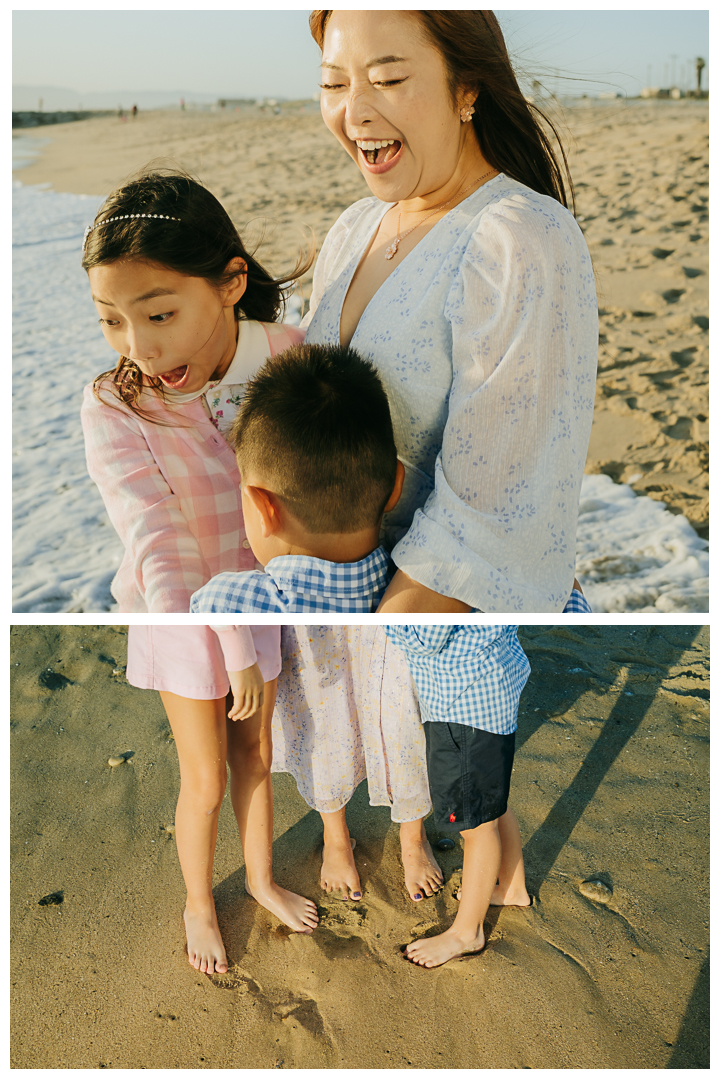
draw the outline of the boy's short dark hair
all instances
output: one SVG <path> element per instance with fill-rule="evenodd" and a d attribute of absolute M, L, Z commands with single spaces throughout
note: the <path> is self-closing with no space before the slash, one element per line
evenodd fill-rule
<path fill-rule="evenodd" d="M 249 474 L 273 491 L 311 533 L 352 533 L 378 524 L 395 484 L 397 457 L 388 401 L 376 368 L 352 349 L 336 345 L 303 344 L 291 347 L 269 359 L 246 387 L 246 392 L 231 433 L 241 475 Z"/>

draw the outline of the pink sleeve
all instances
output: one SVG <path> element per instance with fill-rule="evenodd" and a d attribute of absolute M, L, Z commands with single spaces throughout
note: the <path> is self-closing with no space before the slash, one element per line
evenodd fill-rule
<path fill-rule="evenodd" d="M 137 587 L 144 597 L 148 612 L 188 612 L 192 595 L 207 579 L 197 541 L 189 528 L 178 499 L 167 484 L 143 434 L 138 419 L 126 411 L 105 405 L 94 396 L 89 385 L 85 390 L 81 416 L 85 439 L 88 472 L 99 488 L 109 516 L 129 556 Z"/>
<path fill-rule="evenodd" d="M 240 671 L 250 667 L 257 662 L 257 655 L 253 641 L 252 632 L 248 626 L 225 625 L 214 625 L 210 627 L 217 634 L 223 653 L 226 671 Z"/>
<path fill-rule="evenodd" d="M 289 324 L 279 323 L 262 323 L 268 338 L 268 342 L 270 349 L 270 355 L 274 355 L 279 352 L 296 344 L 300 344 L 304 341 L 306 334 L 306 330 Z"/>

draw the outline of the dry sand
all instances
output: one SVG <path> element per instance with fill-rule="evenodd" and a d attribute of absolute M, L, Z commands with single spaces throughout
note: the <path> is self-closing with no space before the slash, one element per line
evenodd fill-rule
<path fill-rule="evenodd" d="M 534 670 L 521 704 L 512 800 L 524 839 L 529 887 L 538 899 L 532 910 L 491 910 L 486 927 L 490 943 L 484 954 L 430 971 L 415 969 L 399 955 L 402 944 L 453 919 L 461 848 L 438 855 L 450 882 L 437 897 L 414 905 L 403 893 L 398 834 L 385 808 L 370 809 L 362 784 L 347 811 L 365 895 L 358 905 L 325 898 L 318 885 L 321 828 L 287 775 L 275 776 L 277 880 L 317 900 L 323 920 L 313 936 L 292 935 L 242 892 L 243 864 L 229 801 L 222 811 L 214 880 L 218 912 L 232 966 L 226 976 L 200 976 L 186 963 L 181 919 L 183 884 L 171 832 L 179 780 L 176 755 L 158 695 L 129 687 L 118 668 L 125 663 L 126 629 L 109 627 L 22 626 L 12 628 L 12 857 L 11 936 L 12 1066 L 18 1068 L 708 1068 L 708 778 L 709 634 L 703 627 L 526 627 L 520 633 Z M 599 878 L 612 892 L 607 905 L 584 897 L 579 886 L 587 878 Z M 131 754 L 117 769 L 107 766 L 108 756 Z"/>
<path fill-rule="evenodd" d="M 706 102 L 592 104 L 588 102 L 564 113 L 564 125 L 577 196 L 577 211 L 590 247 L 597 275 L 601 317 L 600 360 L 597 399 L 587 472 L 602 472 L 664 502 L 674 513 L 684 513 L 703 538 L 708 536 L 708 111 Z M 290 270 L 309 226 L 319 245 L 342 209 L 369 192 L 357 169 L 326 130 L 318 112 L 288 106 L 280 116 L 234 113 L 153 112 L 123 123 L 117 118 L 100 118 L 42 129 L 39 134 L 51 140 L 38 162 L 16 174 L 26 184 L 48 182 L 58 191 L 105 195 L 135 169 L 160 156 L 192 170 L 216 192 L 243 231 L 259 241 L 266 222 L 266 241 L 258 254 L 276 274 Z"/>

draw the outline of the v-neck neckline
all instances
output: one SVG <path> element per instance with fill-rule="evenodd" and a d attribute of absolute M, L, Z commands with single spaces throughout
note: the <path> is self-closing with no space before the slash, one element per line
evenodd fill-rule
<path fill-rule="evenodd" d="M 477 194 L 485 189 L 496 180 L 505 175 L 501 172 L 487 181 L 449 211 L 424 235 L 412 250 L 408 253 L 379 286 L 373 294 L 359 318 L 354 331 L 348 343 L 348 347 L 352 347 L 359 330 L 368 311 L 384 288 L 397 274 L 401 267 L 405 265 L 439 226 L 448 220 L 458 210 Z M 339 306 L 335 328 L 335 338 L 340 344 L 340 330 L 342 315 L 349 290 L 362 260 L 367 253 L 374 240 L 381 223 L 385 216 L 397 203 L 390 205 L 377 220 L 369 240 L 361 250 L 353 264 L 342 294 L 341 302 Z"/>

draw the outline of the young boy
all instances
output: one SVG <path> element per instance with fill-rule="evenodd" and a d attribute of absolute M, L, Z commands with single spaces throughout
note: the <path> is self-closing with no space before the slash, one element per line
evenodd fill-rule
<path fill-rule="evenodd" d="M 461 903 L 453 925 L 441 935 L 415 941 L 406 948 L 406 956 L 419 966 L 434 967 L 462 954 L 477 952 L 484 947 L 483 921 L 489 905 L 529 906 L 531 902 L 525 884 L 521 840 L 517 820 L 507 804 L 513 761 L 519 697 L 531 670 L 518 639 L 516 626 L 450 625 L 385 626 L 386 635 L 405 652 L 416 686 L 424 725 L 430 793 L 437 827 L 444 832 L 459 832 L 464 841 L 463 887 L 457 896 Z"/>
<path fill-rule="evenodd" d="M 232 432 L 241 481 L 242 504 L 247 541 L 264 571 L 218 574 L 192 596 L 191 612 L 370 612 L 375 610 L 391 578 L 390 556 L 378 542 L 382 518 L 399 500 L 405 471 L 397 456 L 387 398 L 375 368 L 352 349 L 328 345 L 297 345 L 269 359 L 248 386 Z"/>

